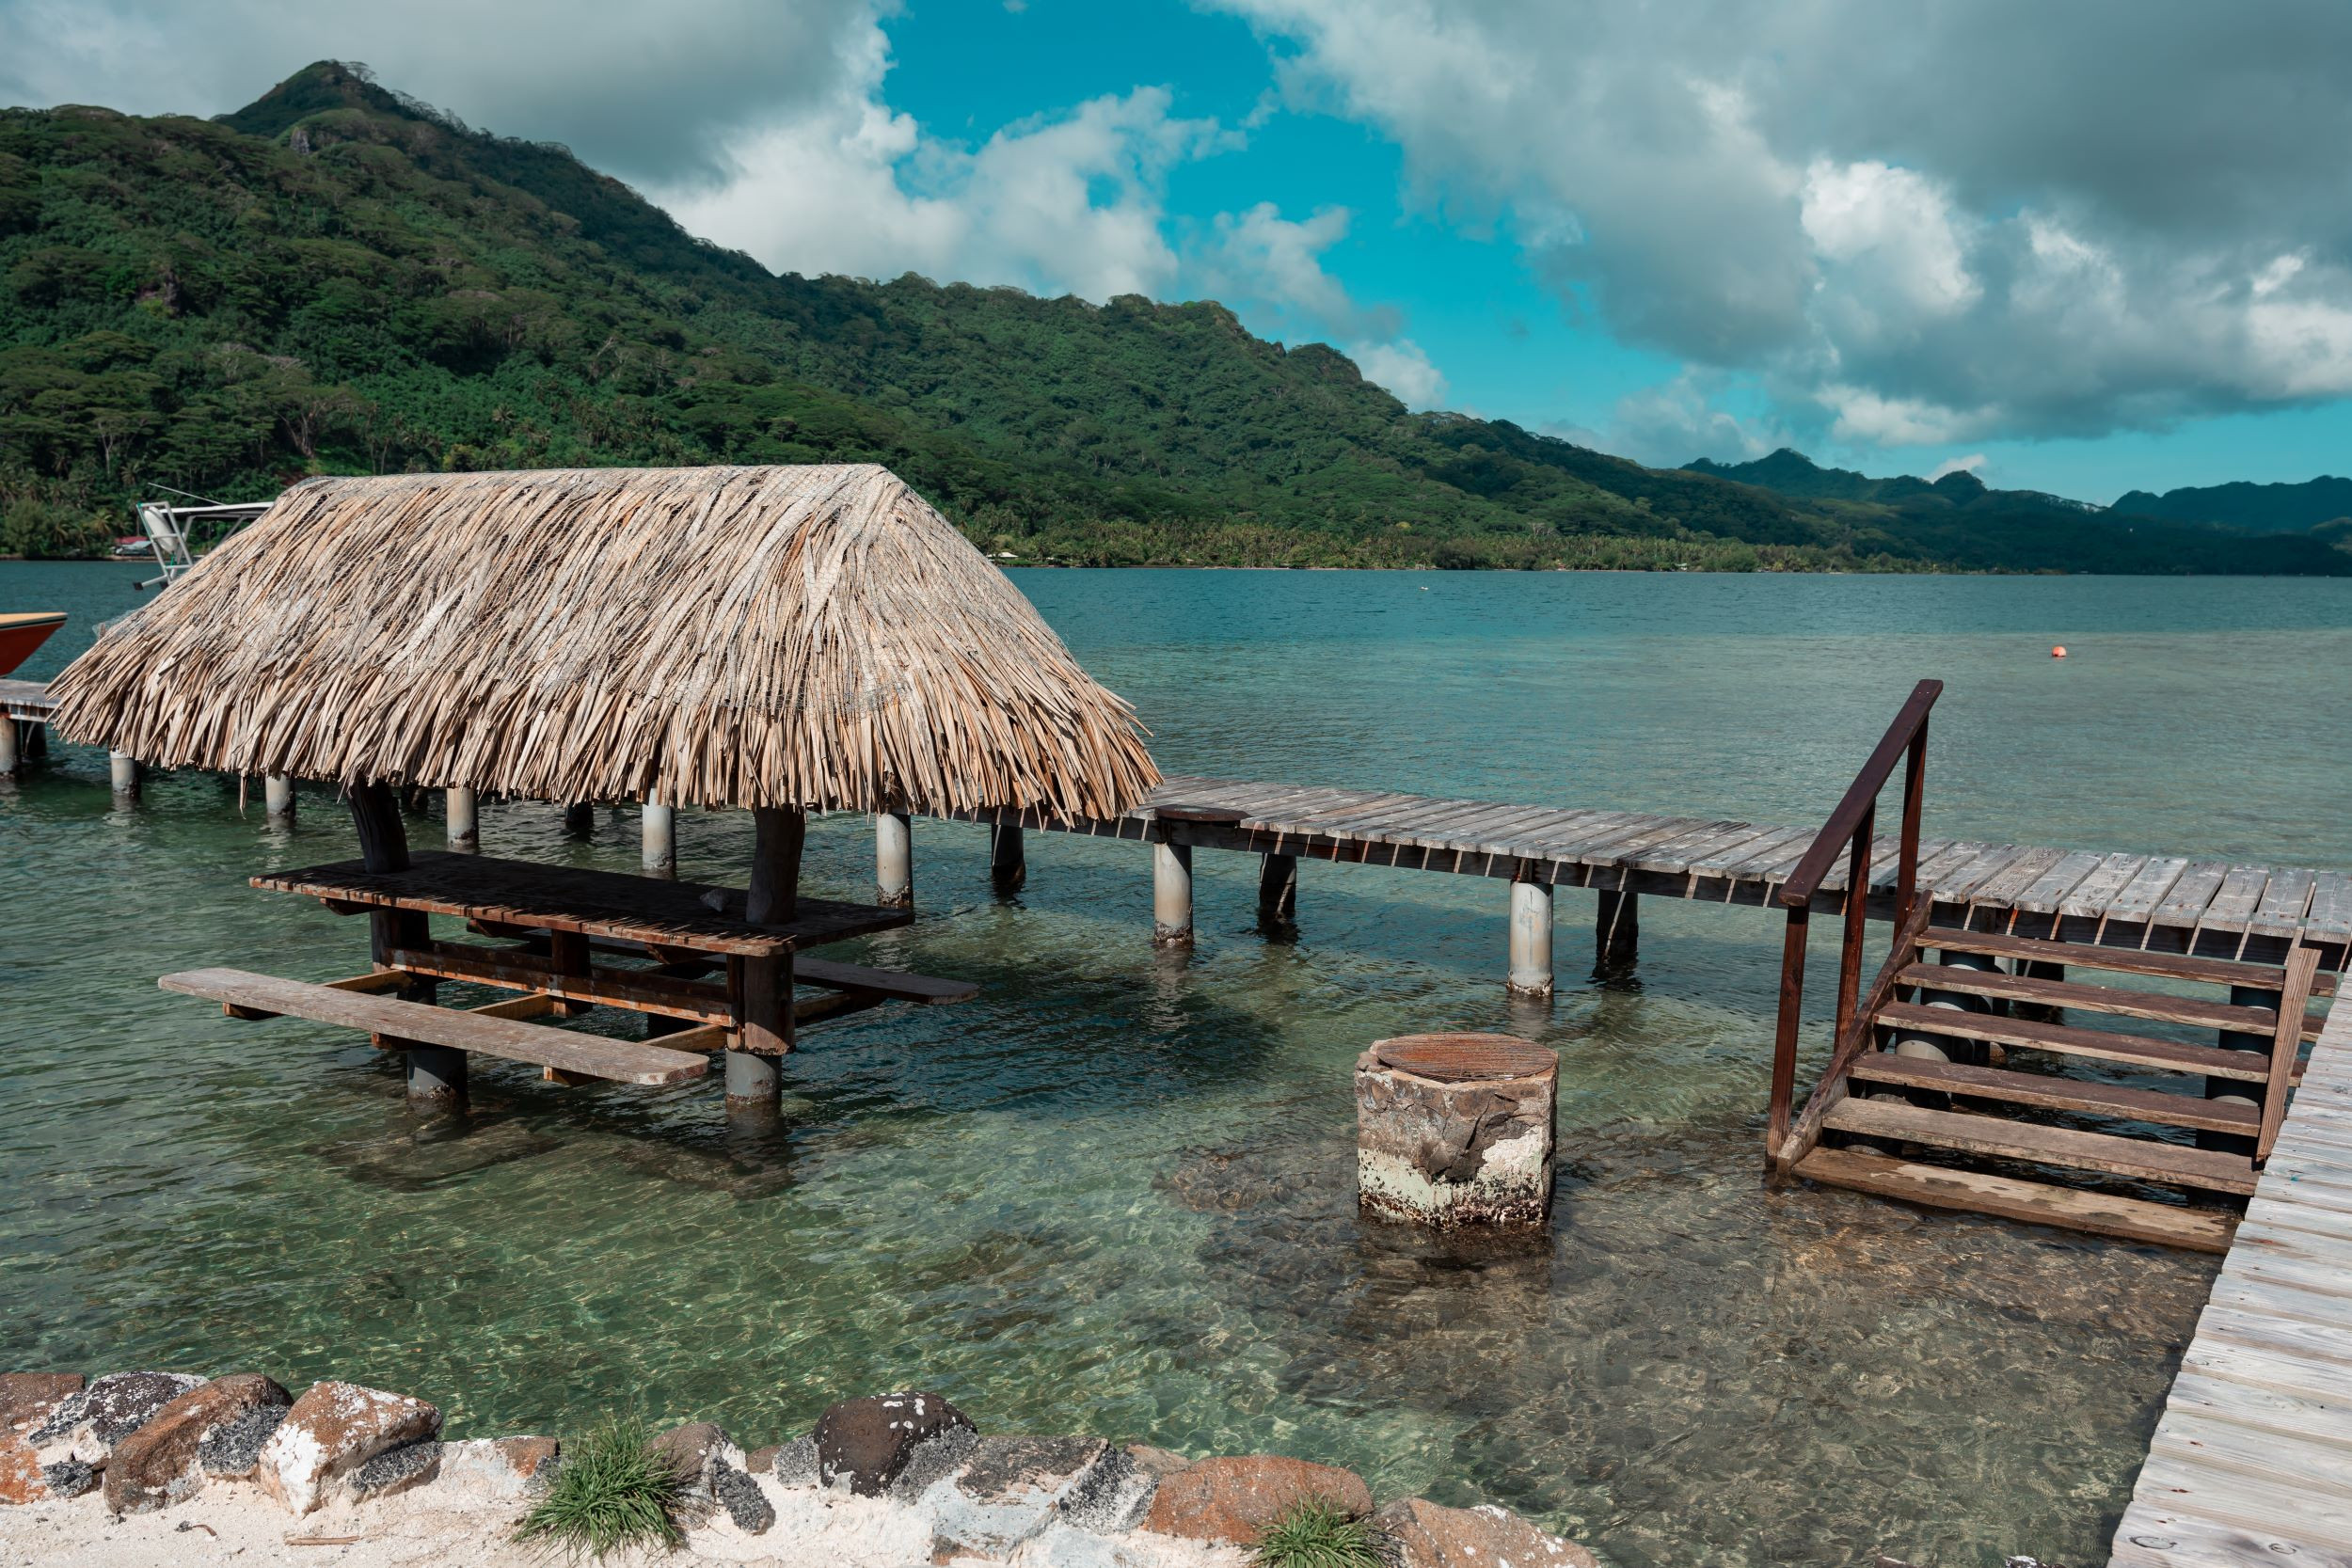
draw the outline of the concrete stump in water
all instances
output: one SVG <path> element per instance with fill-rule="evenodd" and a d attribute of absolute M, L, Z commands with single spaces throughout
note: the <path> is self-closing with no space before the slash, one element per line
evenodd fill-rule
<path fill-rule="evenodd" d="M 1355 1086 L 1359 1117 L 1359 1206 L 1370 1214 L 1439 1227 L 1469 1226 L 1539 1227 L 1549 1220 L 1553 1173 L 1558 1053 L 1508 1036 L 1439 1033 L 1378 1041 L 1356 1063 Z"/>

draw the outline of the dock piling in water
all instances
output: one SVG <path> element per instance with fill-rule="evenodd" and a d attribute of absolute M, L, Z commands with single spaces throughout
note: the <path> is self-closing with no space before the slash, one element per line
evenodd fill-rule
<path fill-rule="evenodd" d="M 594 806 L 592 802 L 571 802 L 564 807 L 564 829 L 566 833 L 576 837 L 587 837 L 592 835 L 595 822 Z"/>
<path fill-rule="evenodd" d="M 911 820 L 909 813 L 896 810 L 876 815 L 876 872 L 877 902 L 884 908 L 907 908 L 913 905 Z"/>
<path fill-rule="evenodd" d="M 1262 925 L 1279 927 L 1291 925 L 1295 921 L 1297 885 L 1297 858 L 1294 855 L 1267 852 L 1262 858 L 1259 886 L 1259 917 Z"/>
<path fill-rule="evenodd" d="M 411 1041 L 405 1047 L 405 1088 L 407 1102 L 412 1111 L 447 1112 L 463 1109 L 468 1100 L 467 1053 L 461 1050 Z"/>
<path fill-rule="evenodd" d="M 674 808 L 661 802 L 655 797 L 649 795 L 641 809 L 641 867 L 649 875 L 674 879 L 676 869 L 676 852 Z"/>
<path fill-rule="evenodd" d="M 1552 949 L 1554 895 L 1551 885 L 1523 879 L 1511 883 L 1507 990 L 1513 994 L 1524 996 L 1549 996 L 1554 989 Z"/>
<path fill-rule="evenodd" d="M 1189 945 L 1193 940 L 1192 853 L 1190 845 L 1162 841 L 1153 845 L 1153 942 L 1161 946 Z"/>
<path fill-rule="evenodd" d="M 0 713 L 0 779 L 12 779 L 21 771 L 24 760 L 24 748 L 21 742 L 20 725 L 11 718 Z"/>
<path fill-rule="evenodd" d="M 472 788 L 452 787 L 445 794 L 446 841 L 450 850 L 469 853 L 478 851 L 480 847 L 478 800 L 476 793 Z"/>
<path fill-rule="evenodd" d="M 1026 874 L 1024 829 L 1019 825 L 1000 822 L 991 825 L 990 866 L 992 886 L 999 895 L 1016 892 L 1025 883 Z"/>
<path fill-rule="evenodd" d="M 291 823 L 296 809 L 294 786 L 292 777 L 281 774 L 268 774 L 264 779 L 265 818 L 274 823 Z"/>
<path fill-rule="evenodd" d="M 1440 1033 L 1381 1040 L 1358 1059 L 1354 1081 L 1359 1120 L 1359 1199 L 1366 1213 L 1432 1227 L 1541 1227 L 1549 1217 L 1554 1171 L 1557 1053 L 1511 1036 Z"/>
<path fill-rule="evenodd" d="M 126 752 L 109 752 L 110 779 L 112 793 L 119 803 L 134 802 L 139 798 L 141 784 L 140 767 L 135 758 Z"/>
<path fill-rule="evenodd" d="M 1596 968 L 1602 973 L 1618 973 L 1631 968 L 1637 960 L 1639 942 L 1639 915 L 1638 895 L 1631 892 L 1604 890 L 1598 892 L 1596 917 Z"/>

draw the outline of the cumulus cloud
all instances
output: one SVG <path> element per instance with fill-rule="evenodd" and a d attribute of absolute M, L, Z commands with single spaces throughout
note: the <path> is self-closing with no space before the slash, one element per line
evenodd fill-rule
<path fill-rule="evenodd" d="M 2340 150 L 2351 135 L 2352 8 L 2324 0 L 2273 0 L 2220 8 L 2197 0 L 2134 0 L 2053 8 L 2023 0 L 1830 0 L 1761 9 L 1724 0 L 1661 8 L 1577 0 L 1216 0 L 1274 40 L 1288 103 L 1368 122 L 1403 149 L 1407 198 L 1428 211 L 1511 234 L 1568 310 L 1631 342 L 1753 377 L 1799 424 L 1825 425 L 1841 439 L 1891 443 L 2101 433 L 2206 413 L 2352 395 L 2352 211 Z"/>
<path fill-rule="evenodd" d="M 1369 342 L 1355 344 L 1348 351 L 1366 378 L 1389 390 L 1410 408 L 1426 409 L 1440 405 L 1447 389 L 1447 380 L 1420 346 L 1406 338 L 1389 342 Z"/>
<path fill-rule="evenodd" d="M 1699 456 L 1733 463 L 1758 457 L 1798 439 L 1771 415 L 1734 411 L 1723 404 L 1739 390 L 1725 372 L 1688 369 L 1666 381 L 1636 390 L 1619 399 L 1599 428 L 1569 423 L 1543 425 L 1543 433 L 1655 467 L 1676 467 Z"/>

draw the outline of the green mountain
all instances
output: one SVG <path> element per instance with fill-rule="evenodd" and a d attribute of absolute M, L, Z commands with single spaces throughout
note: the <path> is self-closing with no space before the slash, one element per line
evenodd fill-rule
<path fill-rule="evenodd" d="M 986 548 L 1035 562 L 1270 564 L 2337 572 L 2352 561 L 2319 539 L 2262 540 L 2168 523 L 2119 531 L 2083 514 L 2022 520 L 1952 502 L 1915 512 L 1912 499 L 1801 496 L 1709 473 L 1651 469 L 1501 422 L 1408 411 L 1327 345 L 1281 346 L 1251 336 L 1219 305 L 1036 298 L 1011 289 L 771 275 L 749 258 L 710 246 L 562 148 L 483 135 L 334 63 L 321 63 L 221 119 L 138 119 L 94 107 L 0 111 L 0 550 L 58 554 L 87 548 L 124 525 L 129 501 L 161 484 L 223 500 L 265 497 L 304 473 L 720 462 L 881 461 L 902 472 Z"/>
<path fill-rule="evenodd" d="M 2231 483 L 2214 486 L 2178 488 L 2160 495 L 2135 490 L 2119 499 L 2115 509 L 2145 515 L 2208 523 L 2261 534 L 2305 531 L 2325 523 L 2352 519 L 2352 479 L 2323 476 L 2297 483 Z"/>

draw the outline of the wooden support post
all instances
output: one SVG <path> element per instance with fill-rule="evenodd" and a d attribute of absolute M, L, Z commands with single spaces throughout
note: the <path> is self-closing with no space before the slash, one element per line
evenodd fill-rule
<path fill-rule="evenodd" d="M 1153 942 L 1163 946 L 1190 945 L 1193 938 L 1192 847 L 1188 845 L 1158 841 L 1153 847 Z"/>
<path fill-rule="evenodd" d="M 23 752 L 18 722 L 4 713 L 0 713 L 0 779 L 12 779 L 18 775 L 23 766 Z"/>
<path fill-rule="evenodd" d="M 1263 856 L 1259 887 L 1259 915 L 1262 926 L 1287 927 L 1295 922 L 1297 883 L 1297 861 L 1295 855 L 1269 852 Z"/>
<path fill-rule="evenodd" d="M 1598 893 L 1596 918 L 1596 970 L 1605 974 L 1621 972 L 1631 968 L 1637 960 L 1639 942 L 1639 915 L 1638 895 L 1630 892 L 1603 890 Z"/>
<path fill-rule="evenodd" d="M 268 821 L 280 824 L 292 822 L 295 815 L 296 803 L 294 781 L 291 777 L 281 774 L 269 774 L 264 780 L 265 816 Z"/>
<path fill-rule="evenodd" d="M 1554 914 L 1554 895 L 1552 885 L 1524 878 L 1511 883 L 1507 989 L 1510 994 L 1535 997 L 1550 996 L 1554 988 L 1552 943 Z"/>
<path fill-rule="evenodd" d="M 995 823 L 991 829 L 990 865 L 992 886 L 998 894 L 1012 894 L 1025 885 L 1026 875 L 1024 830 L 1017 824 Z"/>
<path fill-rule="evenodd" d="M 476 853 L 480 848 L 478 798 L 472 788 L 452 787 L 445 792 L 446 846 L 453 852 Z"/>
<path fill-rule="evenodd" d="M 127 752 L 109 752 L 110 778 L 113 795 L 118 804 L 134 802 L 140 797 L 141 774 L 138 761 Z"/>
<path fill-rule="evenodd" d="M 649 875 L 668 879 L 675 877 L 676 858 L 674 809 L 649 795 L 641 809 L 641 867 Z"/>
<path fill-rule="evenodd" d="M 913 906 L 911 821 L 906 812 L 884 812 L 876 816 L 876 855 L 877 902 L 884 908 L 907 908 Z"/>
<path fill-rule="evenodd" d="M 766 1119 L 778 1115 L 781 1092 L 780 1060 L 794 1045 L 793 966 L 790 953 L 775 957 L 735 959 L 730 966 L 739 1000 L 739 1049 L 725 1053 L 726 1109 L 730 1117 Z M 805 827 L 805 815 L 798 809 L 760 808 L 755 810 L 755 849 L 746 901 L 746 920 L 755 924 L 789 922 L 797 912 L 797 889 Z"/>
<path fill-rule="evenodd" d="M 2285 1095 L 2285 1085 L 2257 1085 L 2242 1080 L 2209 1078 L 2204 1081 L 2204 1099 L 2260 1108 L 2268 1094 Z M 2252 1156 L 2257 1149 L 2257 1139 L 2237 1134 L 2199 1130 L 2195 1137 L 2199 1148 Z M 2252 1032 L 2220 1031 L 2217 1042 L 2222 1049 L 2270 1053 L 2274 1043 L 2272 1036 Z M 2230 988 L 2230 1004 L 2240 1006 L 2278 1008 L 2282 992 L 2265 988 L 2235 985 Z"/>
<path fill-rule="evenodd" d="M 347 794 L 365 869 L 373 872 L 403 871 L 411 865 L 400 802 L 392 785 L 379 782 L 353 786 Z M 372 956 L 378 967 L 389 968 L 389 957 L 395 951 L 429 948 L 431 938 L 429 918 L 421 911 L 378 910 L 369 914 Z M 436 989 L 433 980 L 419 978 L 402 989 L 405 999 L 430 1001 Z"/>
<path fill-rule="evenodd" d="M 593 802 L 573 802 L 565 805 L 564 818 L 564 832 L 575 837 L 592 836 L 595 821 Z"/>

